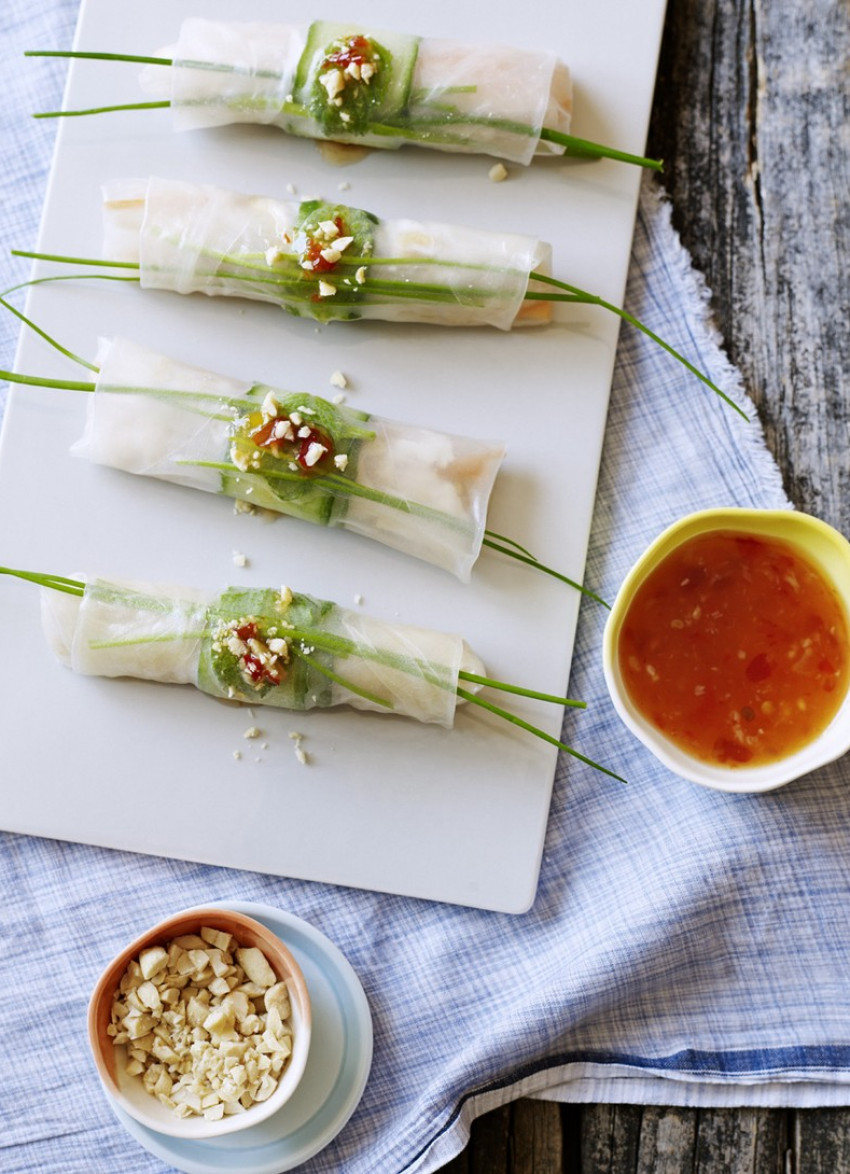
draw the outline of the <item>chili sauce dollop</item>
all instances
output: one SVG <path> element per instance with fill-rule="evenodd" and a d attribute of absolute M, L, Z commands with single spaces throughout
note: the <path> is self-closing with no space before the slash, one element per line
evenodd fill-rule
<path fill-rule="evenodd" d="M 848 687 L 848 623 L 842 603 L 822 574 L 794 547 L 779 540 L 734 532 L 708 532 L 681 543 L 647 576 L 629 607 L 619 635 L 618 654 L 621 674 L 631 699 L 643 716 L 680 748 L 704 762 L 727 767 L 757 766 L 789 756 L 816 738 L 838 711 Z"/>

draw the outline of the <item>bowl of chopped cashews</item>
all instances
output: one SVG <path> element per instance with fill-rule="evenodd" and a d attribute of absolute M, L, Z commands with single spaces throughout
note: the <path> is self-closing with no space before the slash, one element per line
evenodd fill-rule
<path fill-rule="evenodd" d="M 138 1122 L 161 1133 L 185 1139 L 203 1140 L 249 1128 L 272 1115 L 291 1097 L 305 1072 L 311 1037 L 311 1003 L 304 977 L 293 954 L 275 934 L 249 916 L 222 908 L 198 907 L 173 915 L 149 929 L 121 951 L 105 969 L 92 992 L 88 1014 L 88 1034 L 97 1070 L 108 1096 Z"/>

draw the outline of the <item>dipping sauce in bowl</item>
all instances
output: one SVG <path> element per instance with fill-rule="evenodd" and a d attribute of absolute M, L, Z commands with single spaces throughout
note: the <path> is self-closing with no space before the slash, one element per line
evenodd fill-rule
<path fill-rule="evenodd" d="M 844 753 L 850 743 L 850 714 L 846 713 L 850 683 L 850 546 L 840 534 L 815 519 L 788 511 L 754 511 L 729 509 L 693 514 L 664 533 L 639 561 L 623 585 L 606 628 L 605 665 L 610 694 L 626 723 L 673 771 L 706 785 L 734 791 L 768 790 Z"/>

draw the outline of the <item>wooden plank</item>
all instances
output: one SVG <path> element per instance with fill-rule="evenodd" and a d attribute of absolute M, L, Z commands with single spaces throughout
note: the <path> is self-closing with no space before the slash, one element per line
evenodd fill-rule
<path fill-rule="evenodd" d="M 795 1113 L 795 1125 L 792 1148 L 793 1164 L 789 1174 L 846 1174 L 850 1169 L 850 1114 L 845 1108 L 834 1109 L 802 1110 Z"/>
<path fill-rule="evenodd" d="M 652 1106 L 645 1109 L 642 1115 L 638 1157 L 636 1168 L 637 1174 L 680 1174 L 692 1168 L 692 1158 L 695 1148 L 697 1128 L 697 1111 L 692 1109 L 665 1109 Z"/>
<path fill-rule="evenodd" d="M 580 1143 L 581 1165 L 575 1168 L 577 1172 L 592 1171 L 596 1174 L 617 1174 L 621 1171 L 633 1171 L 637 1169 L 640 1144 L 643 1110 L 640 1106 L 590 1105 L 583 1106 L 579 1126 L 581 1133 Z"/>
<path fill-rule="evenodd" d="M 819 0 L 801 6 L 788 2 L 763 5 L 753 0 L 677 0 L 668 11 L 649 146 L 666 158 L 665 184 L 674 206 L 674 223 L 712 292 L 712 309 L 731 356 L 758 406 L 769 445 L 784 472 L 787 489 L 796 505 L 847 531 L 850 527 L 850 467 L 845 459 L 850 427 L 850 323 L 846 310 L 850 300 L 848 185 L 850 170 L 847 69 L 850 31 L 846 5 Z"/>
<path fill-rule="evenodd" d="M 493 1174 L 510 1169 L 510 1138 L 511 1106 L 507 1105 L 492 1111 L 477 1121 L 473 1127 L 470 1148 L 469 1174 Z"/>
<path fill-rule="evenodd" d="M 737 1110 L 721 1109 L 703 1109 L 699 1111 L 693 1166 L 695 1174 L 714 1174 L 717 1170 L 727 1174 L 785 1174 L 789 1148 L 789 1114 L 784 1110 L 774 1110 L 750 1108 Z"/>
<path fill-rule="evenodd" d="M 711 308 L 729 355 L 756 404 L 769 447 L 779 462 L 788 494 L 796 506 L 850 533 L 850 283 L 850 95 L 846 64 L 850 57 L 850 22 L 847 5 L 818 0 L 802 5 L 786 0 L 675 0 L 668 8 L 648 150 L 668 161 L 663 181 L 674 206 L 673 222 L 711 292 Z M 547 1124 L 560 1130 L 564 1155 L 580 1151 L 580 1162 L 563 1168 L 593 1174 L 823 1174 L 850 1173 L 850 1110 L 685 1109 L 598 1105 L 584 1107 Z M 487 1174 L 508 1174 L 509 1165 L 492 1165 Z"/>
<path fill-rule="evenodd" d="M 512 1160 L 511 1167 L 513 1174 L 563 1174 L 563 1147 L 560 1110 L 556 1103 L 521 1098 L 513 1107 L 511 1117 Z"/>

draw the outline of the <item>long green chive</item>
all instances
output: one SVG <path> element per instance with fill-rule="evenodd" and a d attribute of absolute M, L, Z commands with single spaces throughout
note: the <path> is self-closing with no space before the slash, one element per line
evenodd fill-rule
<path fill-rule="evenodd" d="M 337 474 L 314 476 L 313 481 L 327 484 L 331 492 L 369 499 L 413 515 L 435 519 L 456 529 L 462 528 L 465 524 L 429 507 L 362 486 Z M 542 563 L 517 542 L 486 529 L 482 545 L 528 565 L 562 582 L 608 608 L 607 603 L 589 589 Z M 59 389 L 93 392 L 97 389 L 94 383 L 62 381 L 44 377 L 28 376 L 0 370 L 0 378 L 14 383 Z M 0 304 L 11 311 L 59 352 L 96 372 L 98 367 L 75 355 L 9 304 L 0 296 Z M 229 462 L 195 461 L 184 460 L 176 463 L 198 467 L 212 468 L 235 475 L 245 472 Z M 302 475 L 264 468 L 262 476 L 283 481 L 300 481 Z M 166 397 L 186 394 L 198 399 L 213 399 L 219 402 L 221 397 L 200 393 L 183 393 L 172 391 L 162 394 Z M 139 394 L 154 394 L 156 389 L 110 387 L 109 391 L 123 391 Z M 256 406 L 253 402 L 230 399 L 227 403 L 244 411 Z M 228 418 L 217 414 L 216 419 Z"/>
<path fill-rule="evenodd" d="M 327 678 L 350 692 L 391 711 L 394 707 L 391 702 L 357 686 L 311 656 L 305 652 L 303 648 L 295 644 L 291 644 L 291 651 L 313 669 Z"/>
<path fill-rule="evenodd" d="M 99 259 L 85 258 L 21 250 L 11 250 L 11 255 L 26 258 L 68 264 L 79 264 L 94 267 L 129 269 L 137 271 L 141 268 L 138 262 L 121 262 Z"/>
<path fill-rule="evenodd" d="M 8 302 L 0 294 L 0 304 L 58 351 L 73 361 L 97 373 L 98 368 L 61 345 L 27 317 Z"/>
<path fill-rule="evenodd" d="M 595 295 L 555 278 L 535 272 L 531 275 L 533 279 L 564 291 L 566 301 L 576 301 L 583 304 L 597 305 L 613 313 L 640 331 L 676 359 L 747 421 L 747 414 L 723 391 L 676 350 L 626 310 Z M 559 300 L 556 295 L 548 295 L 544 293 L 529 291 L 525 299 L 549 301 Z"/>
<path fill-rule="evenodd" d="M 573 708 L 586 709 L 586 703 L 582 701 L 558 696 L 527 689 L 523 687 L 512 685 L 486 677 L 460 670 L 458 675 L 461 680 L 484 687 L 489 687 L 516 695 Z"/>
<path fill-rule="evenodd" d="M 170 101 L 151 101 L 129 104 L 119 104 L 81 109 L 37 112 L 31 116 L 35 119 L 47 119 L 71 117 L 82 117 L 100 114 L 142 109 L 148 110 L 170 107 Z"/>
<path fill-rule="evenodd" d="M 749 419 L 741 407 L 679 352 L 626 310 L 596 295 L 563 281 L 535 271 L 530 274 L 531 280 L 553 287 L 553 292 L 528 289 L 525 294 L 525 301 L 564 302 L 595 305 L 616 315 L 640 331 L 673 357 L 744 419 Z M 388 298 L 419 297 L 426 301 L 454 300 L 451 290 L 446 287 L 418 283 L 414 288 L 410 282 L 379 281 L 369 283 L 368 289 Z M 116 267 L 140 271 L 140 264 L 132 262 L 115 262 L 22 250 L 12 250 L 12 255 L 35 260 L 42 260 L 65 264 L 78 264 L 109 268 Z M 222 271 L 221 266 L 216 273 L 237 280 L 284 287 L 295 285 L 295 277 L 288 280 L 273 270 L 264 275 L 255 275 L 237 271 Z M 241 270 L 249 267 L 243 262 L 228 262 Z M 338 303 L 347 301 L 345 292 L 339 289 Z M 136 277 L 113 277 L 113 279 L 137 281 Z M 365 264 L 377 264 L 376 259 L 368 259 Z M 75 274 L 54 280 L 74 279 Z"/>
<path fill-rule="evenodd" d="M 0 370 L 0 379 L 24 385 L 43 387 L 59 390 L 69 390 L 89 392 L 95 392 L 95 384 L 91 382 L 62 381 L 53 378 L 25 375 L 10 371 Z"/>
<path fill-rule="evenodd" d="M 417 119 L 413 126 L 370 125 L 371 133 L 408 138 L 412 141 L 424 136 L 431 144 L 444 141 L 448 144 L 463 144 L 464 137 L 451 133 L 452 123 L 458 118 L 463 123 L 507 129 L 517 134 L 533 135 L 533 129 L 525 124 L 484 117 L 457 116 L 452 106 L 442 106 L 442 117 L 431 119 Z M 657 171 L 663 171 L 663 162 L 617 149 L 545 127 L 538 132 L 540 140 L 564 147 L 569 154 L 590 159 L 606 158 Z M 23 53 L 27 57 L 99 60 L 171 67 L 175 64 L 173 58 L 103 52 L 44 50 L 34 50 Z M 169 100 L 154 101 L 104 106 L 86 109 L 47 111 L 34 114 L 35 118 L 77 117 L 105 113 L 170 107 Z M 254 72 L 230 65 L 201 61 L 180 62 L 185 67 L 228 73 Z M 475 86 L 450 87 L 445 93 L 461 93 L 474 92 Z M 308 113 L 289 100 L 285 109 L 289 114 Z M 280 78 L 280 74 L 270 70 L 256 71 L 257 77 Z"/>
<path fill-rule="evenodd" d="M 663 161 L 636 155 L 605 146 L 581 138 L 543 127 L 540 133 L 541 140 L 564 146 L 569 154 L 591 158 L 607 158 L 632 164 L 659 172 L 663 171 L 664 166 Z"/>
<path fill-rule="evenodd" d="M 571 747 L 513 714 L 496 706 L 482 698 L 459 687 L 457 688 L 458 695 L 468 702 L 475 704 L 512 724 L 516 725 L 597 770 L 622 783 L 627 783 L 626 779 L 582 754 Z"/>
<path fill-rule="evenodd" d="M 12 576 L 60 591 L 79 596 L 83 596 L 85 589 L 85 584 L 80 581 L 48 573 L 32 572 L 0 566 L 0 574 Z"/>
<path fill-rule="evenodd" d="M 486 537 L 512 547 L 516 550 L 530 559 L 535 559 L 530 551 L 514 540 L 499 534 L 487 528 L 484 533 Z"/>
<path fill-rule="evenodd" d="M 485 535 L 482 545 L 506 555 L 520 562 L 530 566 L 570 586 L 610 610 L 610 605 L 598 595 L 588 588 L 548 566 L 510 540 L 502 538 L 490 531 L 485 531 Z"/>
<path fill-rule="evenodd" d="M 354 641 L 328 633 L 288 629 L 286 636 L 294 653 L 331 680 L 382 707 L 390 707 L 390 702 L 355 686 L 326 666 L 317 661 L 301 645 L 306 642 L 312 649 L 320 647 L 338 655 L 363 655 L 363 650 Z M 621 782 L 627 782 L 622 777 L 516 715 L 499 707 L 458 684 L 454 690 L 458 697 L 489 712 L 545 741 L 604 774 Z M 0 566 L 0 574 L 16 577 L 43 587 L 80 597 L 85 593 L 85 582 L 44 572 L 33 572 Z M 458 679 L 469 683 L 557 704 L 583 708 L 585 703 L 538 692 L 462 671 L 458 672 Z M 366 653 L 368 659 L 410 672 L 410 658 L 374 649 Z M 427 681 L 440 687 L 448 687 L 447 683 L 427 669 L 427 663 L 414 660 L 413 665 Z M 204 637 L 205 633 L 191 633 L 192 638 Z M 167 640 L 174 637 L 165 636 L 152 638 Z M 143 642 L 137 636 L 130 643 Z"/>
<path fill-rule="evenodd" d="M 48 50 L 24 51 L 24 57 L 102 60 L 168 66 L 173 66 L 173 59 L 160 57 L 136 55 L 117 54 L 102 52 L 84 51 Z"/>

